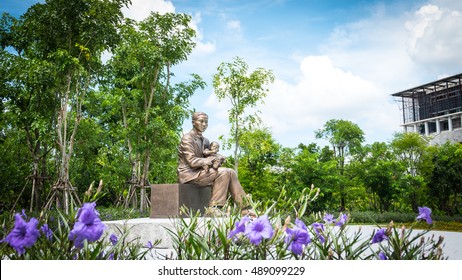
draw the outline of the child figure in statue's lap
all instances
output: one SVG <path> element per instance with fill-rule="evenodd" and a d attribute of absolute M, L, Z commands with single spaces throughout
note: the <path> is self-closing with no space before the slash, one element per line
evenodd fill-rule
<path fill-rule="evenodd" d="M 203 153 L 204 157 L 214 157 L 213 161 L 211 166 L 208 165 L 204 165 L 203 168 L 207 173 L 212 166 L 213 169 L 217 169 L 223 164 L 221 163 L 225 162 L 225 157 L 219 154 L 218 155 L 219 147 L 220 147 L 218 142 L 214 141 L 210 143 L 209 149 L 204 149 Z"/>

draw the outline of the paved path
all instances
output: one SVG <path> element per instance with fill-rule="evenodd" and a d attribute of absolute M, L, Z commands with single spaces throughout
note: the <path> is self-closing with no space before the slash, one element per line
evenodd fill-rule
<path fill-rule="evenodd" d="M 440 236 L 444 236 L 443 247 L 443 255 L 450 260 L 462 260 L 462 232 L 435 231 L 431 231 L 424 236 L 432 237 L 430 235 L 434 235 L 436 241 Z M 363 236 L 370 236 L 377 227 L 368 225 L 349 225 L 349 231 L 353 232 L 357 231 L 361 226 L 361 231 L 363 232 Z M 421 230 L 413 230 L 416 234 L 423 231 Z"/>
<path fill-rule="evenodd" d="M 162 255 L 169 255 L 173 252 L 172 247 L 172 241 L 169 234 L 165 228 L 173 229 L 172 221 L 168 219 L 160 219 L 140 218 L 123 221 L 113 221 L 103 222 L 108 226 L 109 236 L 111 232 L 118 232 L 115 227 L 127 226 L 130 230 L 129 237 L 139 237 L 142 244 L 147 244 L 148 241 L 153 241 L 159 239 L 162 241 L 157 248 L 159 248 L 156 252 L 160 255 L 156 257 L 162 259 Z M 443 249 L 443 255 L 450 260 L 462 260 L 462 232 L 431 231 L 426 236 L 430 237 L 434 235 L 436 240 L 440 236 L 444 236 Z M 374 229 L 378 229 L 376 226 L 362 225 L 348 225 L 348 232 L 352 234 L 360 229 L 361 227 L 362 237 L 366 238 L 373 234 Z M 413 230 L 413 233 L 421 232 L 421 230 Z"/>

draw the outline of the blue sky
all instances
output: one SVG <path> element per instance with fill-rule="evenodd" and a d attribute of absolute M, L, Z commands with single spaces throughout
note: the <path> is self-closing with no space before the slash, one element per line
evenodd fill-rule
<path fill-rule="evenodd" d="M 197 92 L 191 101 L 194 108 L 210 114 L 209 128 L 206 134 L 212 140 L 228 133 L 227 112 L 230 103 L 216 101 L 211 84 L 212 78 L 220 62 L 230 62 L 237 56 L 243 58 L 252 70 L 258 67 L 272 70 L 276 76 L 264 104 L 258 106 L 265 125 L 270 128 L 276 141 L 286 147 L 295 147 L 300 143 L 308 144 L 314 142 L 324 146 L 325 142 L 315 139 L 314 131 L 320 129 L 329 119 L 346 119 L 358 124 L 365 133 L 367 143 L 391 141 L 393 133 L 400 131 L 402 115 L 397 104 L 390 94 L 462 72 L 462 0 L 342 1 L 314 0 L 300 1 L 278 0 L 274 1 L 264 0 L 245 1 L 211 0 L 195 1 L 189 0 L 132 0 L 133 4 L 124 14 L 139 21 L 143 19 L 152 11 L 188 13 L 193 17 L 192 27 L 197 31 L 196 48 L 185 63 L 175 67 L 174 72 L 179 79 L 187 79 L 189 74 L 196 73 L 202 76 L 209 86 L 205 90 Z M 1 10 L 20 16 L 34 1 L 0 0 Z M 185 132 L 191 128 L 190 120 L 184 123 Z"/>

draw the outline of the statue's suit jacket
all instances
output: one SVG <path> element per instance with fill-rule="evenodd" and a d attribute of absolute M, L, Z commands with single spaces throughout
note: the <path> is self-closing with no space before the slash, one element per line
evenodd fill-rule
<path fill-rule="evenodd" d="M 199 178 L 199 176 L 203 177 L 205 172 L 202 168 L 206 161 L 203 154 L 204 149 L 209 148 L 209 140 L 202 136 L 198 135 L 196 131 L 192 130 L 182 137 L 180 144 L 178 148 L 178 179 L 179 183 L 195 183 L 195 180 Z"/>

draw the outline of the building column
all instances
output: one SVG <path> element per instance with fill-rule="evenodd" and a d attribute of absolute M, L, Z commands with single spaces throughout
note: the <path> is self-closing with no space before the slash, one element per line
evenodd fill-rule
<path fill-rule="evenodd" d="M 414 124 L 413 126 L 413 130 L 416 134 L 418 132 L 417 129 L 417 124 Z"/>
<path fill-rule="evenodd" d="M 425 131 L 425 135 L 428 136 L 429 136 L 429 127 L 428 122 L 426 122 L 424 123 Z"/>
<path fill-rule="evenodd" d="M 440 121 L 439 119 L 436 119 L 436 133 L 440 133 L 441 132 Z"/>
<path fill-rule="evenodd" d="M 449 116 L 448 119 L 448 127 L 449 131 L 453 131 L 452 118 L 452 116 Z"/>

